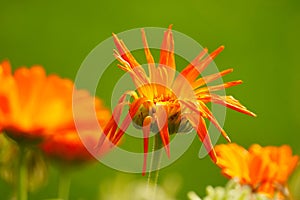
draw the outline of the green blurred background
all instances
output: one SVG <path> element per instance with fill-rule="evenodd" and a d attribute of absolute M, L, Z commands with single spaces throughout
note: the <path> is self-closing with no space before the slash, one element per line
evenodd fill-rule
<path fill-rule="evenodd" d="M 225 125 L 225 129 L 229 134 L 232 140 L 246 147 L 254 143 L 258 143 L 262 145 L 274 145 L 289 144 L 295 153 L 300 154 L 299 142 L 300 114 L 300 67 L 298 63 L 300 42 L 300 1 L 290 0 L 241 1 L 237 0 L 229 1 L 221 0 L 203 1 L 199 0 L 171 1 L 136 1 L 63 1 L 13 0 L 7 1 L 1 0 L 0 5 L 0 60 L 9 59 L 14 68 L 24 65 L 42 64 L 49 73 L 56 73 L 64 77 L 74 79 L 77 71 L 83 60 L 94 47 L 102 41 L 111 36 L 112 32 L 118 33 L 129 29 L 141 27 L 166 27 L 170 24 L 174 24 L 173 29 L 192 37 L 202 45 L 212 50 L 223 44 L 226 48 L 224 52 L 216 58 L 216 63 L 220 70 L 231 67 L 235 69 L 234 73 L 225 78 L 225 80 L 243 79 L 244 84 L 240 86 L 227 90 L 258 115 L 256 119 L 228 110 Z M 226 179 L 221 176 L 220 171 L 208 158 L 200 160 L 198 154 L 200 143 L 196 139 L 193 144 L 183 156 L 170 166 L 162 170 L 160 179 L 164 179 L 168 174 L 178 174 L 182 176 L 181 183 L 181 189 L 178 195 L 178 199 L 186 199 L 186 193 L 193 189 L 203 197 L 206 185 L 224 185 Z M 95 163 L 73 174 L 70 199 L 98 199 L 99 187 L 102 181 L 114 179 L 116 175 L 116 171 L 100 164 Z M 31 199 L 43 199 L 56 196 L 57 174 L 55 169 L 51 168 L 51 173 L 47 185 L 37 192 L 31 194 Z M 9 188 L 4 182 L 0 180 L 0 191 L 1 199 L 7 199 L 11 192 Z M 97 95 L 110 103 L 109 87 L 103 87 Z M 107 76 L 112 72 L 114 81 L 124 73 L 116 68 L 108 71 Z M 145 179 L 138 174 L 128 176 Z M 220 139 L 219 144 L 226 140 Z"/>

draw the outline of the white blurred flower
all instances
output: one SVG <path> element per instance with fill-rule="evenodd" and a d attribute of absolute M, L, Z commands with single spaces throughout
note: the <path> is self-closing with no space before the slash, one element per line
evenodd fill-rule
<path fill-rule="evenodd" d="M 201 199 L 195 192 L 191 191 L 189 192 L 188 192 L 187 196 L 188 196 L 190 200 L 201 200 Z"/>
<path fill-rule="evenodd" d="M 238 180 L 230 180 L 225 187 L 220 187 L 220 186 L 213 188 L 215 187 L 209 186 L 205 189 L 207 194 L 203 199 L 204 200 L 271 200 L 266 196 L 261 194 L 257 194 L 253 193 L 252 192 L 251 188 L 245 185 L 241 185 L 236 181 Z M 189 191 L 188 196 L 190 200 L 201 200 L 201 198 L 194 192 L 190 192 Z"/>

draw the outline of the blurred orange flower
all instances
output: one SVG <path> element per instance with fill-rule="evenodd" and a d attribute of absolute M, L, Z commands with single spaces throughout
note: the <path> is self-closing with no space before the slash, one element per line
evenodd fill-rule
<path fill-rule="evenodd" d="M 72 112 L 72 98 L 73 84 L 71 80 L 61 78 L 55 75 L 46 76 L 45 70 L 40 66 L 33 66 L 29 69 L 24 67 L 18 68 L 12 75 L 9 61 L 5 61 L 0 64 L 0 128 L 11 137 L 17 140 L 28 139 L 42 139 L 55 131 L 68 128 L 74 126 Z"/>
<path fill-rule="evenodd" d="M 230 140 L 225 132 L 209 109 L 206 104 L 211 103 L 219 104 L 248 115 L 253 116 L 256 115 L 245 108 L 239 101 L 230 96 L 221 96 L 212 92 L 221 90 L 243 83 L 239 80 L 225 83 L 220 85 L 210 86 L 205 85 L 233 71 L 232 69 L 225 70 L 221 72 L 204 77 L 197 78 L 213 60 L 224 48 L 223 45 L 209 55 L 207 53 L 207 49 L 205 49 L 176 77 L 176 68 L 174 52 L 174 42 L 171 27 L 164 33 L 164 37 L 162 42 L 159 62 L 157 66 L 149 49 L 144 30 L 142 30 L 142 39 L 148 65 L 148 74 L 135 59 L 123 42 L 115 35 L 113 35 L 115 44 L 118 50 L 113 53 L 120 63 L 118 67 L 129 73 L 136 87 L 136 91 L 130 91 L 125 93 L 120 99 L 113 113 L 113 116 L 103 132 L 113 144 L 117 144 L 132 121 L 135 126 L 143 130 L 144 138 L 144 172 L 146 167 L 146 162 L 148 150 L 148 140 L 150 131 L 160 134 L 161 140 L 168 156 L 170 155 L 169 148 L 170 138 L 170 134 L 181 132 L 188 132 L 195 128 L 200 140 L 203 142 L 213 161 L 217 160 L 206 126 L 205 119 L 209 119 L 229 142 Z M 124 105 L 129 105 L 129 111 L 125 118 L 120 126 L 118 126 Z M 103 135 L 99 142 L 99 147 L 105 139 Z M 127 100 L 125 96 L 131 96 L 133 101 Z"/>
<path fill-rule="evenodd" d="M 32 141 L 43 142 L 42 146 L 46 154 L 68 160 L 74 160 L 89 159 L 91 157 L 82 142 L 84 139 L 86 143 L 94 146 L 89 149 L 93 149 L 101 133 L 99 126 L 103 128 L 111 116 L 110 112 L 103 104 L 101 100 L 90 95 L 88 91 L 75 89 L 72 81 L 67 79 L 63 79 L 55 75 L 51 75 L 47 76 L 43 67 L 39 66 L 34 66 L 30 68 L 20 67 L 12 74 L 10 64 L 7 60 L 0 64 L 0 128 L 9 136 L 17 141 Z M 77 128 L 83 132 L 80 139 L 77 132 Z M 79 114 L 74 117 L 74 109 Z M 103 153 L 103 149 L 98 153 Z"/>
<path fill-rule="evenodd" d="M 273 197 L 276 193 L 280 197 L 284 197 L 288 195 L 288 191 L 286 186 L 287 180 L 298 164 L 299 156 L 293 156 L 291 148 L 286 145 L 279 147 L 269 146 L 265 147 L 255 144 L 250 147 L 248 151 L 237 144 L 232 143 L 228 144 L 217 145 L 215 148 L 218 159 L 217 165 L 221 168 L 224 175 L 229 178 L 238 178 L 241 184 L 245 184 L 250 185 L 254 192 L 267 194 Z"/>

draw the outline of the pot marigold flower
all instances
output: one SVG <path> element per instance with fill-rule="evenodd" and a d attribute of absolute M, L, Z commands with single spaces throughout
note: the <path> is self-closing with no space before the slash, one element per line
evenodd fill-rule
<path fill-rule="evenodd" d="M 227 177 L 231 179 L 234 178 L 238 178 L 241 184 L 249 185 L 254 193 L 263 193 L 272 197 L 276 194 L 280 200 L 288 195 L 288 191 L 286 186 L 287 180 L 298 164 L 299 156 L 293 156 L 291 148 L 286 145 L 279 147 L 269 146 L 265 147 L 255 144 L 250 147 L 248 151 L 237 144 L 232 143 L 230 144 L 217 145 L 215 148 L 218 159 L 217 165 L 222 169 L 222 173 Z"/>
<path fill-rule="evenodd" d="M 12 74 L 10 64 L 7 60 L 0 64 L 0 129 L 9 136 L 17 141 L 34 141 L 43 142 L 42 146 L 47 154 L 69 160 L 90 158 L 89 154 L 81 140 L 86 138 L 79 138 L 76 128 L 86 131 L 86 135 L 90 134 L 99 135 L 94 133 L 99 129 L 94 125 L 104 127 L 111 116 L 109 109 L 105 108 L 101 100 L 90 95 L 88 91 L 75 89 L 72 81 L 67 79 L 63 79 L 55 75 L 51 75 L 47 76 L 42 66 L 34 66 L 30 68 L 20 67 Z M 81 114 L 76 116 L 76 125 L 73 113 L 74 109 Z M 94 141 L 94 147 L 97 139 L 92 139 L 89 135 L 88 143 Z M 96 113 L 97 124 L 93 124 L 92 119 Z M 93 112 L 86 111 L 91 109 Z M 76 105 L 73 109 L 72 105 Z M 90 106 L 93 106 L 92 110 Z"/>
<path fill-rule="evenodd" d="M 113 144 L 117 144 L 132 121 L 135 127 L 142 129 L 144 141 L 144 166 L 143 171 L 146 170 L 146 158 L 148 151 L 148 143 L 150 131 L 159 133 L 163 145 L 168 156 L 170 156 L 169 146 L 170 140 L 170 135 L 179 132 L 187 133 L 195 128 L 200 139 L 204 144 L 212 159 L 216 163 L 216 156 L 205 123 L 205 119 L 209 119 L 229 142 L 229 138 L 209 109 L 206 104 L 210 102 L 223 105 L 235 110 L 251 116 L 256 116 L 231 96 L 221 96 L 210 92 L 220 90 L 240 84 L 242 81 L 236 81 L 214 86 L 206 86 L 206 84 L 215 80 L 233 71 L 231 69 L 225 70 L 219 73 L 210 75 L 205 77 L 197 78 L 201 73 L 224 48 L 223 45 L 209 55 L 207 55 L 207 49 L 205 49 L 181 72 L 176 77 L 176 69 L 174 51 L 174 42 L 171 27 L 165 32 L 161 47 L 159 63 L 156 65 L 147 43 L 146 36 L 142 28 L 142 40 L 148 65 L 148 75 L 146 72 L 136 60 L 121 40 L 113 33 L 114 42 L 118 51 L 114 51 L 114 55 L 120 63 L 118 67 L 129 73 L 136 87 L 136 91 L 127 91 L 120 99 L 113 112 L 113 116 L 104 130 L 104 133 Z M 124 106 L 129 104 L 129 111 L 122 123 L 118 126 Z M 105 136 L 102 136 L 99 141 L 99 149 L 105 140 Z M 132 100 L 127 100 L 125 96 L 130 96 Z"/>
<path fill-rule="evenodd" d="M 22 67 L 17 69 L 13 74 L 11 71 L 11 67 L 9 61 L 5 61 L 0 64 L 0 128 L 8 135 L 18 141 L 30 139 L 39 140 L 58 130 L 65 129 L 74 126 L 72 112 L 72 100 L 73 84 L 71 80 L 61 78 L 55 75 L 51 75 L 47 76 L 42 66 L 33 66 L 29 68 Z"/>

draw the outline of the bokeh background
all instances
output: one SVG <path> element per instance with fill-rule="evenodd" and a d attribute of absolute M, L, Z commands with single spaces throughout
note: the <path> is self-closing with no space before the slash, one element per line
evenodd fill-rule
<path fill-rule="evenodd" d="M 7 1 L 1 0 L 0 5 L 0 60 L 9 59 L 14 68 L 21 66 L 30 66 L 34 64 L 40 64 L 44 66 L 48 73 L 55 73 L 74 80 L 76 73 L 84 59 L 93 48 L 102 41 L 111 36 L 112 32 L 118 33 L 129 29 L 141 27 L 166 27 L 170 24 L 174 24 L 173 29 L 181 32 L 193 38 L 203 46 L 212 50 L 223 44 L 226 48 L 215 60 L 220 71 L 232 66 L 235 72 L 224 79 L 226 80 L 242 79 L 245 83 L 240 86 L 227 90 L 258 115 L 256 119 L 228 110 L 225 124 L 225 128 L 233 141 L 247 147 L 254 143 L 258 143 L 262 145 L 274 145 L 289 144 L 296 154 L 300 154 L 300 78 L 299 53 L 300 41 L 300 1 L 294 0 L 260 0 L 244 1 L 234 0 L 230 1 L 220 0 L 205 1 L 199 0 L 171 1 L 139 1 L 135 0 L 127 1 L 65 1 L 13 0 Z M 180 176 L 181 188 L 177 199 L 186 199 L 186 193 L 192 189 L 203 197 L 206 185 L 224 185 L 227 180 L 220 175 L 220 170 L 212 163 L 208 157 L 200 160 L 197 155 L 201 144 L 197 139 L 182 157 L 170 166 L 162 170 L 160 178 L 162 180 L 172 174 Z M 98 163 L 94 163 L 81 169 L 73 174 L 70 199 L 99 199 L 99 189 L 101 184 L 105 184 L 116 177 L 118 172 Z M 30 195 L 32 199 L 43 199 L 56 196 L 58 172 L 50 166 L 51 173 L 48 180 L 48 184 L 40 190 Z M 97 96 L 110 103 L 110 86 L 105 85 L 99 89 Z M 1 199 L 7 199 L 11 193 L 10 187 L 0 179 L 0 191 Z M 111 83 L 124 73 L 115 67 L 106 74 Z M 132 178 L 147 179 L 139 174 L 128 174 Z M 226 142 L 220 138 L 219 143 Z"/>

